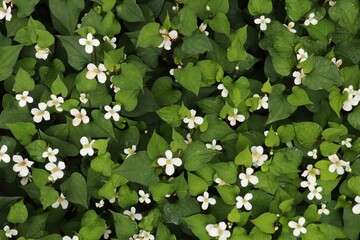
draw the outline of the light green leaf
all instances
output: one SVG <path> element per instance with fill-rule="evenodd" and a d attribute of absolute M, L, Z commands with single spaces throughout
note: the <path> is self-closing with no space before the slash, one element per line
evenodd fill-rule
<path fill-rule="evenodd" d="M 17 140 L 23 145 L 27 145 L 30 143 L 31 143 L 32 138 L 37 132 L 37 130 L 34 124 L 33 123 L 25 122 L 18 122 L 14 123 L 5 124 L 10 130 Z"/>
<path fill-rule="evenodd" d="M 292 94 L 287 97 L 287 101 L 291 104 L 295 106 L 300 106 L 309 104 L 313 104 L 313 103 L 309 98 L 305 90 L 300 87 L 296 86 L 295 85 L 292 89 Z"/>
<path fill-rule="evenodd" d="M 351 126 L 358 130 L 360 130 L 360 107 L 357 107 L 349 114 L 347 119 Z"/>
<path fill-rule="evenodd" d="M 197 19 L 195 15 L 191 9 L 185 5 L 177 14 L 172 20 L 172 27 L 173 29 L 177 29 L 180 33 L 186 36 L 191 36 L 191 35 L 197 28 Z"/>
<path fill-rule="evenodd" d="M 107 176 L 111 176 L 112 170 L 112 168 L 115 163 L 111 160 L 111 156 L 109 153 L 105 153 L 105 154 L 98 156 L 91 161 L 91 168 L 97 172 L 99 172 L 103 174 L 101 175 Z"/>
<path fill-rule="evenodd" d="M 57 191 L 54 188 L 46 186 L 42 186 L 40 190 L 40 199 L 42 206 L 43 204 L 43 209 L 45 209 L 50 206 L 57 201 L 59 195 Z"/>
<path fill-rule="evenodd" d="M 161 105 L 170 105 L 176 103 L 180 98 L 182 94 L 180 90 L 175 90 L 172 88 L 172 84 L 173 80 L 169 77 L 165 76 L 161 77 L 155 81 L 152 87 L 151 91 L 153 94 L 157 102 Z"/>
<path fill-rule="evenodd" d="M 43 151 L 44 153 L 47 149 L 47 144 L 45 141 L 41 140 L 36 140 L 30 143 L 31 144 L 26 145 L 25 149 L 26 149 L 32 160 L 34 160 L 40 162 L 44 162 L 45 160 L 46 159 L 42 158 Z"/>
<path fill-rule="evenodd" d="M 259 228 L 263 232 L 271 234 L 275 232 L 275 228 L 274 224 L 277 219 L 277 217 L 275 214 L 271 213 L 267 212 L 269 213 L 264 213 L 255 219 L 251 220 L 252 223 Z"/>
<path fill-rule="evenodd" d="M 67 180 L 60 185 L 60 188 L 67 200 L 75 204 L 78 204 L 86 208 L 88 208 L 87 195 L 87 190 L 86 181 L 82 174 L 78 173 L 79 172 L 75 172 L 71 174 L 71 175 Z"/>
<path fill-rule="evenodd" d="M 33 90 L 35 86 L 35 82 L 34 81 L 31 77 L 29 73 L 21 68 L 19 68 L 15 77 L 15 82 L 13 88 L 14 91 L 18 93 L 22 93 L 24 91 L 31 91 Z"/>
<path fill-rule="evenodd" d="M 137 47 L 147 48 L 150 47 L 157 47 L 162 43 L 163 39 L 160 35 L 159 31 L 160 27 L 159 23 L 151 22 L 142 27 L 139 33 L 138 39 L 137 42 Z"/>
<path fill-rule="evenodd" d="M 213 18 L 209 21 L 209 25 L 213 31 L 227 35 L 225 36 L 230 36 L 230 24 L 228 19 L 226 15 L 225 14 L 220 12 L 221 13 L 217 13 L 214 18 Z M 226 1 L 221 1 L 224 2 L 228 2 Z"/>
<path fill-rule="evenodd" d="M 128 239 L 128 238 L 133 236 L 134 234 L 138 232 L 138 228 L 136 222 L 134 221 L 128 216 L 121 213 L 117 213 L 113 211 L 110 210 L 113 216 L 115 225 L 115 229 L 117 236 L 118 237 L 122 239 Z"/>
<path fill-rule="evenodd" d="M 301 122 L 297 123 L 294 123 L 294 125 L 295 135 L 298 142 L 302 145 L 307 148 L 310 148 L 315 143 L 322 132 L 322 130 L 321 126 L 316 123 L 312 122 Z"/>
<path fill-rule="evenodd" d="M 360 196 L 360 176 L 352 176 L 348 181 L 348 185 L 351 191 L 355 193 L 358 196 Z"/>
<path fill-rule="evenodd" d="M 196 196 L 203 193 L 204 192 L 208 189 L 207 183 L 201 178 L 196 175 L 189 172 L 187 173 L 188 179 L 189 191 L 192 196 Z"/>
<path fill-rule="evenodd" d="M 147 155 L 148 155 L 150 159 L 154 160 L 155 158 L 159 158 L 160 156 L 164 156 L 166 151 L 169 149 L 169 146 L 165 139 L 159 135 L 155 132 L 154 132 L 151 137 L 148 143 L 147 148 Z"/>
<path fill-rule="evenodd" d="M 130 207 L 134 205 L 138 202 L 138 195 L 136 191 L 130 189 L 128 185 L 124 185 L 120 187 L 118 194 L 118 202 L 120 207 L 122 208 L 126 208 Z"/>
<path fill-rule="evenodd" d="M 248 4 L 248 9 L 251 15 L 256 16 L 264 14 L 267 14 L 271 13 L 273 7 L 272 5 L 272 1 L 270 0 L 250 0 Z"/>
<path fill-rule="evenodd" d="M 28 211 L 26 207 L 23 202 L 23 199 L 18 202 L 14 204 L 10 207 L 10 210 L 7 216 L 7 221 L 8 221 L 15 224 L 19 223 L 23 223 L 27 220 L 28 216 Z"/>
<path fill-rule="evenodd" d="M 311 10 L 312 4 L 311 0 L 304 0 L 300 5 L 299 2 L 296 0 L 286 0 L 285 3 L 287 15 L 294 21 L 298 21 L 301 18 L 307 13 Z"/>
<path fill-rule="evenodd" d="M 189 63 L 185 68 L 177 69 L 174 70 L 174 75 L 178 82 L 186 89 L 192 92 L 197 95 L 199 92 L 200 87 L 201 83 L 201 73 L 199 69 L 191 63 Z M 192 45 L 192 48 L 194 48 L 194 45 Z"/>
<path fill-rule="evenodd" d="M 183 219 L 187 225 L 191 230 L 194 234 L 195 236 L 202 240 L 206 240 L 210 239 L 210 237 L 205 229 L 206 225 L 209 224 L 214 224 L 216 221 L 215 217 L 210 214 L 195 214 L 197 215 L 190 216 L 186 218 Z"/>

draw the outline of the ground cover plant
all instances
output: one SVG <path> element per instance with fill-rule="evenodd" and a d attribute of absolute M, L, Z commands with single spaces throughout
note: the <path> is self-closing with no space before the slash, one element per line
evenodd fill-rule
<path fill-rule="evenodd" d="M 180 0 L 3 0 L 0 10 L 0 75 L 2 98 L 0 120 L 0 239 L 89 239 L 142 239 L 146 240 L 195 239 L 358 239 L 360 230 L 360 110 L 359 101 L 360 21 L 358 0 L 273 0 Z"/>

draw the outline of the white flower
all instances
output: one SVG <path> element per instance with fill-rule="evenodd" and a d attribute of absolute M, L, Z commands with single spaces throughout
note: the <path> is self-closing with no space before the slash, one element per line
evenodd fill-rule
<path fill-rule="evenodd" d="M 205 228 L 209 235 L 209 236 L 214 237 L 218 237 L 218 240 L 225 240 L 231 236 L 231 235 L 230 231 L 226 230 L 227 226 L 225 222 L 221 222 L 218 224 L 207 224 Z"/>
<path fill-rule="evenodd" d="M 102 199 L 97 203 L 96 201 L 95 206 L 98 208 L 102 208 L 103 207 L 105 203 L 103 199 Z"/>
<path fill-rule="evenodd" d="M 65 236 L 61 239 L 64 240 L 78 240 L 80 239 L 76 236 L 73 236 L 72 238 L 68 236 Z"/>
<path fill-rule="evenodd" d="M 312 186 L 316 186 L 317 184 L 317 182 L 316 181 L 312 181 L 306 180 L 308 181 L 302 181 L 300 184 L 301 187 L 304 188 L 310 188 Z"/>
<path fill-rule="evenodd" d="M 50 52 L 49 48 L 41 48 L 37 45 L 35 45 L 35 49 L 36 51 L 35 56 L 36 58 L 46 60 Z"/>
<path fill-rule="evenodd" d="M 239 178 L 241 181 L 241 186 L 243 187 L 247 187 L 250 181 L 254 186 L 255 185 L 259 182 L 259 180 L 257 176 L 251 175 L 254 173 L 254 169 L 250 168 L 246 168 L 246 169 L 245 173 L 241 173 L 239 174 Z"/>
<path fill-rule="evenodd" d="M 8 149 L 9 148 L 5 145 L 2 145 L 0 151 L 0 162 L 2 161 L 6 163 L 9 163 L 10 161 L 10 156 L 7 154 L 6 153 Z"/>
<path fill-rule="evenodd" d="M 257 111 L 258 110 L 262 107 L 265 109 L 268 109 L 268 97 L 266 93 L 265 96 L 261 98 L 260 95 L 256 94 L 254 94 L 253 97 L 255 98 L 259 98 L 259 103 L 257 107 Z"/>
<path fill-rule="evenodd" d="M 32 175 L 29 173 L 28 175 L 24 177 L 19 174 L 17 175 L 20 177 L 21 177 L 20 183 L 21 185 L 25 185 L 29 182 L 32 182 Z"/>
<path fill-rule="evenodd" d="M 71 109 L 70 112 L 71 115 L 75 117 L 74 118 L 72 121 L 73 126 L 77 126 L 81 124 L 82 121 L 85 124 L 89 123 L 90 119 L 89 118 L 86 114 L 87 114 L 85 109 L 81 109 L 80 111 L 74 108 L 75 109 Z"/>
<path fill-rule="evenodd" d="M 312 159 L 317 159 L 317 149 L 314 149 L 310 151 L 309 150 L 307 154 L 308 156 L 314 158 Z"/>
<path fill-rule="evenodd" d="M 65 163 L 63 161 L 59 161 L 56 166 L 56 163 L 50 162 L 45 165 L 45 169 L 49 171 L 52 174 L 49 176 L 49 180 L 52 181 L 57 181 L 55 180 L 63 178 L 64 174 L 63 170 L 65 169 Z"/>
<path fill-rule="evenodd" d="M 80 95 L 79 99 L 81 103 L 86 104 L 88 101 L 88 99 L 85 93 L 80 93 Z"/>
<path fill-rule="evenodd" d="M 303 177 L 307 177 L 307 180 L 310 181 L 315 182 L 316 180 L 316 175 L 320 175 L 320 170 L 316 168 L 314 168 L 312 164 L 308 164 L 310 165 L 307 165 L 307 170 L 304 171 L 301 176 Z"/>
<path fill-rule="evenodd" d="M 207 25 L 208 24 L 202 23 L 201 24 L 198 28 L 200 32 L 204 32 L 207 37 L 209 34 L 209 33 L 210 32 L 206 31 Z"/>
<path fill-rule="evenodd" d="M 111 203 L 114 203 L 115 202 L 117 197 L 118 197 L 117 190 L 116 188 L 113 188 L 113 195 L 111 199 L 109 199 L 110 204 Z"/>
<path fill-rule="evenodd" d="M 16 163 L 13 167 L 13 171 L 16 172 L 18 172 L 21 177 L 25 177 L 28 176 L 29 172 L 29 168 L 33 165 L 34 162 L 28 160 L 27 158 L 23 159 L 23 157 L 19 155 L 14 155 L 12 158 L 15 163 L 16 161 Z"/>
<path fill-rule="evenodd" d="M 240 122 L 244 122 L 245 120 L 245 116 L 240 114 L 236 114 L 238 113 L 238 109 L 236 108 L 233 109 L 233 114 L 231 117 L 229 114 L 228 119 L 229 122 L 230 120 L 230 125 L 233 126 L 235 126 L 237 121 Z"/>
<path fill-rule="evenodd" d="M 44 158 L 48 158 L 49 162 L 56 162 L 57 159 L 56 156 L 59 152 L 59 150 L 57 149 L 53 149 L 49 147 L 47 150 L 48 151 L 43 152 L 42 157 Z"/>
<path fill-rule="evenodd" d="M 132 146 L 133 147 L 124 149 L 124 153 L 127 154 L 126 158 L 134 154 L 135 154 L 136 149 L 136 145 L 132 145 Z"/>
<path fill-rule="evenodd" d="M 160 166 L 166 166 L 165 169 L 165 173 L 169 176 L 173 175 L 175 171 L 174 165 L 178 167 L 182 165 L 182 160 L 179 158 L 173 158 L 173 152 L 172 154 L 171 150 L 166 150 L 165 154 L 166 158 L 159 158 L 158 161 L 157 161 Z"/>
<path fill-rule="evenodd" d="M 315 25 L 319 22 L 317 21 L 319 20 L 315 19 L 315 13 L 310 13 L 308 17 L 304 22 L 305 27 L 306 26 L 309 26 L 310 24 Z"/>
<path fill-rule="evenodd" d="M 307 231 L 305 227 L 302 226 L 305 224 L 305 219 L 304 217 L 300 217 L 298 221 L 299 222 L 291 221 L 289 222 L 288 225 L 290 228 L 294 228 L 293 233 L 293 235 L 297 237 L 297 236 L 301 235 L 299 234 L 301 233 L 305 234 Z"/>
<path fill-rule="evenodd" d="M 355 214 L 360 214 L 360 196 L 356 196 L 355 198 L 355 202 L 358 203 L 354 205 L 352 209 L 352 212 Z"/>
<path fill-rule="evenodd" d="M 121 110 L 121 106 L 119 104 L 115 105 L 112 109 L 109 105 L 107 105 L 103 108 L 108 112 L 106 114 L 105 112 L 104 118 L 107 119 L 113 118 L 114 121 L 119 121 L 120 117 L 121 116 L 117 113 Z"/>
<path fill-rule="evenodd" d="M 286 145 L 289 149 L 290 148 L 294 147 L 293 143 L 290 141 L 291 142 L 287 142 Z M 271 152 L 272 152 L 271 150 L 270 155 L 272 155 Z"/>
<path fill-rule="evenodd" d="M 69 202 L 68 202 L 62 192 L 58 198 L 57 198 L 56 202 L 51 205 L 54 208 L 58 208 L 59 206 L 60 204 L 62 208 L 63 209 L 67 209 Z"/>
<path fill-rule="evenodd" d="M 90 33 L 88 33 L 87 36 L 87 38 L 80 38 L 79 40 L 79 44 L 85 46 L 85 52 L 89 54 L 93 52 L 93 48 L 94 46 L 96 47 L 100 45 L 100 41 L 96 39 L 93 39 L 93 35 Z"/>
<path fill-rule="evenodd" d="M 302 62 L 306 61 L 308 57 L 308 53 L 302 48 L 301 47 L 298 51 L 297 55 L 296 56 L 298 61 L 299 59 L 299 62 Z"/>
<path fill-rule="evenodd" d="M 261 17 L 256 19 L 255 18 L 254 23 L 259 25 L 260 23 L 260 28 L 263 32 L 264 31 L 267 29 L 267 24 L 271 23 L 271 19 L 269 18 L 265 18 L 265 16 L 263 15 L 261 16 L 259 16 Z"/>
<path fill-rule="evenodd" d="M 136 213 L 136 209 L 135 207 L 131 207 L 130 212 L 129 210 L 125 210 L 123 213 L 126 215 L 127 215 L 133 220 L 141 221 L 142 217 L 143 216 L 139 213 Z"/>
<path fill-rule="evenodd" d="M 94 152 L 93 148 L 92 147 L 92 146 L 95 141 L 96 140 L 92 140 L 90 143 L 87 137 L 83 136 L 80 140 L 80 142 L 82 145 L 82 149 L 80 151 L 80 155 L 83 156 L 90 155 L 88 156 L 93 156 Z"/>
<path fill-rule="evenodd" d="M 224 99 L 225 98 L 227 97 L 229 92 L 228 91 L 222 83 L 218 85 L 217 88 L 218 89 L 223 91 L 221 91 L 221 95 Z"/>
<path fill-rule="evenodd" d="M 140 240 L 140 239 L 143 240 L 155 240 L 155 238 L 151 233 L 144 230 L 140 230 L 139 235 L 140 238 L 136 238 L 135 240 L 139 239 Z"/>
<path fill-rule="evenodd" d="M 338 156 L 335 154 L 332 155 L 328 156 L 328 158 L 333 164 L 330 165 L 328 170 L 330 171 L 328 172 L 334 172 L 336 171 L 338 175 L 340 175 L 344 174 L 344 168 L 342 168 L 348 164 L 343 160 L 340 160 Z"/>
<path fill-rule="evenodd" d="M 221 145 L 217 145 L 217 141 L 214 139 L 213 139 L 211 144 L 209 143 L 206 144 L 206 147 L 209 149 L 221 151 L 222 149 Z"/>
<path fill-rule="evenodd" d="M 174 76 L 174 70 L 176 69 L 173 68 L 169 70 L 169 74 L 173 76 Z M 177 68 L 180 69 L 182 68 L 182 65 L 178 65 Z M 176 79 L 175 81 L 177 81 Z"/>
<path fill-rule="evenodd" d="M 264 152 L 264 150 L 262 146 L 252 146 L 250 150 L 251 150 L 252 156 L 253 166 L 256 167 L 262 166 L 264 162 L 268 159 L 268 155 L 267 154 L 263 154 Z"/>
<path fill-rule="evenodd" d="M 14 236 L 16 236 L 18 233 L 19 232 L 15 229 L 10 229 L 10 228 L 7 224 L 3 229 L 5 233 L 6 237 L 11 238 Z"/>
<path fill-rule="evenodd" d="M 254 197 L 253 196 L 251 193 L 247 193 L 244 197 L 238 196 L 236 198 L 237 204 L 236 202 L 236 207 L 239 209 L 243 207 L 243 205 L 245 209 L 249 211 L 252 209 L 252 206 L 250 202 L 248 201 L 250 200 Z"/>
<path fill-rule="evenodd" d="M 103 235 L 104 239 L 107 239 L 111 236 L 109 235 L 113 232 L 109 229 L 106 229 Z M 107 224 L 106 227 L 108 227 Z"/>
<path fill-rule="evenodd" d="M 216 204 L 216 200 L 214 198 L 210 198 L 209 195 L 209 194 L 206 190 L 203 194 L 203 196 L 199 196 L 197 197 L 197 201 L 202 203 L 201 207 L 203 210 L 207 210 L 209 205 L 209 204 L 214 205 Z"/>
<path fill-rule="evenodd" d="M 326 208 L 326 204 L 322 204 L 320 209 L 318 209 L 318 214 L 321 215 L 322 214 L 329 215 L 330 211 L 327 209 Z"/>
<path fill-rule="evenodd" d="M 294 30 L 295 23 L 293 22 L 289 22 L 288 25 L 284 24 L 283 24 L 290 32 L 295 33 L 297 32 L 295 28 Z"/>
<path fill-rule="evenodd" d="M 307 196 L 307 197 L 309 200 L 313 200 L 314 197 L 319 200 L 322 199 L 322 195 L 319 193 L 323 190 L 321 186 L 314 188 L 316 187 L 312 185 L 308 187 L 309 191 L 310 191 Z"/>
<path fill-rule="evenodd" d="M 139 198 L 139 202 L 141 203 L 145 202 L 147 204 L 151 203 L 150 195 L 149 193 L 145 193 L 143 190 L 139 190 L 138 192 L 140 197 Z"/>
<path fill-rule="evenodd" d="M 336 0 L 329 0 L 329 2 L 328 0 L 329 4 L 331 7 L 335 5 L 336 4 Z"/>
<path fill-rule="evenodd" d="M 346 111 L 351 111 L 353 106 L 357 106 L 359 104 L 360 98 L 358 91 L 356 91 L 354 90 L 352 85 L 351 84 L 348 88 L 344 88 L 343 93 L 346 92 L 348 93 L 348 98 L 344 101 L 342 109 Z"/>
<path fill-rule="evenodd" d="M 350 138 L 346 138 L 346 139 L 341 141 L 341 145 L 343 145 L 347 147 L 347 148 L 351 148 L 352 146 L 351 141 L 353 140 Z"/>
<path fill-rule="evenodd" d="M 15 96 L 16 100 L 20 101 L 19 102 L 19 106 L 21 107 L 25 107 L 27 103 L 31 103 L 33 102 L 33 98 L 30 96 L 28 96 L 29 92 L 30 91 L 23 91 L 23 93 L 22 94 L 18 94 Z"/>
<path fill-rule="evenodd" d="M 192 142 L 191 134 L 189 133 L 187 133 L 186 138 L 187 139 L 183 141 L 187 144 L 193 143 Z"/>
<path fill-rule="evenodd" d="M 31 112 L 34 116 L 33 117 L 33 121 L 36 123 L 40 123 L 42 120 L 43 119 L 46 121 L 50 120 L 50 113 L 47 111 L 46 110 L 47 106 L 46 103 L 41 102 L 38 104 L 38 108 L 33 108 L 32 107 Z"/>
<path fill-rule="evenodd" d="M 104 64 L 100 63 L 98 67 L 96 67 L 96 65 L 92 63 L 89 63 L 87 66 L 86 78 L 92 80 L 90 79 L 94 79 L 96 76 L 99 83 L 105 83 L 107 78 L 106 73 L 105 73 L 107 70 Z"/>
<path fill-rule="evenodd" d="M 64 110 L 60 107 L 63 102 L 64 104 L 64 99 L 61 97 L 57 97 L 57 96 L 53 94 L 50 96 L 52 100 L 50 100 L 47 102 L 47 106 L 50 107 L 55 106 L 55 108 L 58 112 L 62 112 Z"/>
<path fill-rule="evenodd" d="M 117 46 L 116 43 L 116 39 L 117 41 L 116 37 L 112 37 L 111 40 L 108 36 L 104 36 L 103 38 L 104 42 L 106 42 L 110 44 L 115 50 Z"/>
<path fill-rule="evenodd" d="M 4 7 L 0 8 L 0 20 L 4 19 L 5 17 L 6 21 L 10 21 L 12 18 L 11 10 L 12 10 L 11 6 L 7 7 L 6 3 L 3 0 L 3 6 Z"/>
<path fill-rule="evenodd" d="M 334 56 L 331 60 L 336 66 L 338 69 L 342 64 L 343 63 L 342 59 L 338 59 L 338 61 Z"/>
<path fill-rule="evenodd" d="M 226 185 L 226 182 L 220 178 L 217 178 L 213 181 L 216 181 L 214 182 L 218 184 L 218 186 L 225 185 Z"/>
<path fill-rule="evenodd" d="M 186 117 L 183 120 L 183 122 L 188 124 L 188 128 L 191 129 L 193 129 L 195 126 L 195 124 L 200 125 L 203 123 L 203 118 L 201 117 L 197 117 L 196 115 L 196 111 L 192 109 L 191 108 L 190 113 L 191 114 L 190 118 Z"/>
<path fill-rule="evenodd" d="M 302 79 L 307 75 L 304 72 L 303 68 L 299 71 L 294 71 L 292 75 L 294 77 L 295 77 L 294 81 L 295 85 L 300 85 L 302 81 Z"/>
<path fill-rule="evenodd" d="M 178 35 L 178 32 L 175 30 L 173 30 L 168 33 L 167 30 L 163 29 L 160 29 L 159 32 L 160 33 L 162 38 L 163 38 L 163 42 L 157 47 L 159 48 L 163 48 L 167 50 L 169 50 L 171 49 L 172 41 L 173 40 L 177 39 Z"/>

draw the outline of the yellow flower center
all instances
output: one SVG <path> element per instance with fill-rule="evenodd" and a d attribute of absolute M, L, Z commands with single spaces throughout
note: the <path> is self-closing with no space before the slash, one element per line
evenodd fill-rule
<path fill-rule="evenodd" d="M 60 170 L 56 167 L 55 167 L 51 169 L 51 172 L 52 174 L 58 172 Z"/>

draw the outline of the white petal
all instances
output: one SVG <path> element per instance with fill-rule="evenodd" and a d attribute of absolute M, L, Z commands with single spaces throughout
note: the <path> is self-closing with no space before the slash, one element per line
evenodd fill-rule
<path fill-rule="evenodd" d="M 165 170 L 166 174 L 169 176 L 173 175 L 173 174 L 175 171 L 174 166 L 171 164 L 167 164 Z"/>

